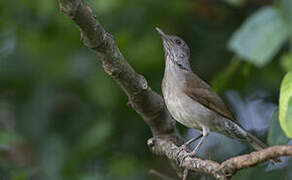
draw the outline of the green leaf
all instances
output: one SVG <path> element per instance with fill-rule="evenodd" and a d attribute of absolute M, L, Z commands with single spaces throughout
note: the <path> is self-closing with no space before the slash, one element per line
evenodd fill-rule
<path fill-rule="evenodd" d="M 287 72 L 292 71 L 292 54 L 286 54 L 281 57 L 281 62 L 280 60 L 282 68 Z"/>
<path fill-rule="evenodd" d="M 288 104 L 288 108 L 286 114 L 285 122 L 287 131 L 288 131 L 287 133 L 292 139 L 292 96 L 289 100 Z"/>
<path fill-rule="evenodd" d="M 278 145 L 287 144 L 289 140 L 288 138 L 283 131 L 280 126 L 278 118 L 279 112 L 279 110 L 276 110 L 273 114 L 271 125 L 269 129 L 268 134 L 267 140 L 269 145 Z"/>
<path fill-rule="evenodd" d="M 292 138 L 292 72 L 286 74 L 282 81 L 280 91 L 279 110 L 279 119 L 281 127 L 288 137 Z"/>
<path fill-rule="evenodd" d="M 259 67 L 263 66 L 269 62 L 277 52 L 283 44 L 287 38 L 287 32 L 286 27 L 280 14 L 278 10 L 272 7 L 264 7 L 259 10 L 245 21 L 241 27 L 233 34 L 230 41 L 229 40 L 228 48 L 235 52 L 239 56 L 247 61 L 248 61 Z"/>

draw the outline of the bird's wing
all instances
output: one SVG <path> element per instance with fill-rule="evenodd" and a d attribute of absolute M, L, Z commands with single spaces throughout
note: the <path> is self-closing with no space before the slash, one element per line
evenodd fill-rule
<path fill-rule="evenodd" d="M 186 78 L 186 82 L 187 84 L 185 85 L 184 92 L 191 98 L 195 100 L 206 107 L 214 111 L 220 115 L 225 117 L 233 121 L 235 121 L 235 119 L 231 112 L 228 109 L 221 98 L 214 92 L 212 90 L 209 85 L 202 80 L 195 74 L 191 72 L 186 72 L 185 76 Z"/>

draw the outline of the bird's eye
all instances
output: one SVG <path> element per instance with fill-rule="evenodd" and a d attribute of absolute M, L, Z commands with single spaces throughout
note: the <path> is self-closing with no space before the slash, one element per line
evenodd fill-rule
<path fill-rule="evenodd" d="M 181 45 L 182 44 L 181 40 L 177 39 L 175 39 L 175 42 L 177 45 Z"/>

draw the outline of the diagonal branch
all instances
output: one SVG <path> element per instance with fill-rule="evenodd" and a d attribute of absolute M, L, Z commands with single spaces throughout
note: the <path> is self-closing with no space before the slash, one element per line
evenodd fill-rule
<path fill-rule="evenodd" d="M 94 51 L 101 62 L 104 69 L 115 81 L 121 88 L 129 98 L 129 103 L 134 110 L 141 116 L 150 128 L 154 137 L 148 140 L 148 145 L 153 153 L 166 156 L 174 165 L 173 160 L 180 160 L 187 152 L 182 150 L 179 154 L 179 149 L 176 144 L 180 144 L 182 139 L 177 130 L 175 124 L 164 103 L 162 97 L 155 92 L 149 87 L 145 78 L 139 74 L 129 65 L 117 46 L 112 36 L 106 32 L 96 18 L 88 4 L 85 0 L 59 0 L 61 11 L 75 22 L 81 32 L 81 40 L 83 44 Z M 213 175 L 217 179 L 227 180 L 238 170 L 248 167 L 273 158 L 285 155 L 292 155 L 292 146 L 276 146 L 257 152 L 232 158 L 220 164 L 213 161 L 187 157 L 181 164 L 182 168 L 195 171 L 199 171 L 204 173 Z"/>
<path fill-rule="evenodd" d="M 154 136 L 162 135 L 166 135 L 170 137 L 178 138 L 179 136 L 178 132 L 170 115 L 164 104 L 162 97 L 155 92 L 149 87 L 145 78 L 141 75 L 135 72 L 133 68 L 129 65 L 115 43 L 113 36 L 106 32 L 96 18 L 88 4 L 85 0 L 59 0 L 61 12 L 62 11 L 77 24 L 81 32 L 81 41 L 88 47 L 95 51 L 99 60 L 100 60 L 105 71 L 110 75 L 129 97 L 129 103 L 136 112 L 141 115 L 150 128 Z"/>

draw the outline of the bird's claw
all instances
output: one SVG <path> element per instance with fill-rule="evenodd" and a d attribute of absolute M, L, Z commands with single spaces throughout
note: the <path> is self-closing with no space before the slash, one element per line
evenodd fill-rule
<path fill-rule="evenodd" d="M 179 163 L 179 166 L 182 167 L 182 162 L 186 159 L 184 158 L 191 157 L 195 157 L 196 153 L 197 152 L 190 152 L 192 153 L 187 153 L 184 155 Z"/>
<path fill-rule="evenodd" d="M 180 146 L 178 151 L 176 155 L 177 159 L 176 160 L 179 165 L 180 163 L 179 159 L 179 155 L 183 150 L 187 150 L 187 146 L 184 144 Z"/>

